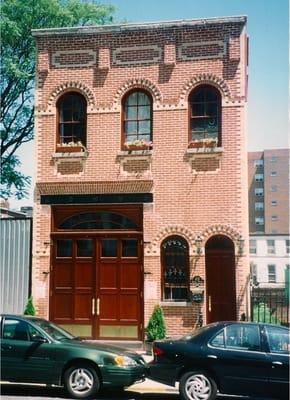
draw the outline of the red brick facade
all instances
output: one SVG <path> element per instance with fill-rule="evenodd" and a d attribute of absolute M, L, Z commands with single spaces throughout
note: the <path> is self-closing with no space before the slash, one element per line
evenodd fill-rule
<path fill-rule="evenodd" d="M 248 254 L 247 158 L 245 135 L 245 112 L 247 77 L 247 39 L 245 31 L 246 17 L 235 17 L 148 24 L 38 30 L 34 32 L 37 43 L 37 71 L 35 115 L 36 127 L 37 167 L 34 212 L 33 267 L 33 295 L 39 315 L 48 317 L 50 289 L 49 276 L 51 261 L 51 206 L 40 204 L 42 195 L 117 193 L 153 193 L 153 202 L 144 204 L 143 212 L 144 270 L 144 321 L 145 327 L 155 304 L 161 303 L 165 316 L 168 335 L 185 333 L 197 326 L 200 311 L 206 323 L 208 305 L 205 261 L 207 240 L 217 235 L 223 235 L 233 241 L 235 257 L 236 318 L 247 312 L 247 283 L 249 271 Z M 182 236 L 188 242 L 190 262 L 190 277 L 199 276 L 204 279 L 204 301 L 198 302 L 174 303 L 162 302 L 160 246 L 165 238 L 172 235 Z M 222 100 L 221 145 L 212 149 L 188 149 L 188 98 L 193 88 L 203 84 L 211 85 L 219 91 Z M 124 95 L 133 88 L 144 88 L 153 98 L 153 149 L 139 151 L 123 151 L 121 145 L 121 106 Z M 56 119 L 56 103 L 60 96 L 69 91 L 80 92 L 87 100 L 87 130 L 86 151 L 70 154 L 57 152 Z M 191 279 L 191 289 L 195 288 Z M 243 240 L 245 245 L 241 252 Z"/>

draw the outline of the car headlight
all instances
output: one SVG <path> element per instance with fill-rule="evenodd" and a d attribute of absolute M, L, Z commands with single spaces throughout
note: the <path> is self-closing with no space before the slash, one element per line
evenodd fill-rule
<path fill-rule="evenodd" d="M 131 358 L 126 356 L 122 356 L 118 355 L 119 356 L 115 356 L 114 359 L 115 363 L 119 366 L 135 366 L 137 365 L 136 361 Z"/>

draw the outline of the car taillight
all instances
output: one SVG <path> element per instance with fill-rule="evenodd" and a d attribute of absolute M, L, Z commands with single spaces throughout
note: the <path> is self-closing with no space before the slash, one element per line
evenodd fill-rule
<path fill-rule="evenodd" d="M 154 356 L 160 356 L 164 354 L 164 350 L 163 350 L 156 346 L 153 347 L 153 352 Z"/>

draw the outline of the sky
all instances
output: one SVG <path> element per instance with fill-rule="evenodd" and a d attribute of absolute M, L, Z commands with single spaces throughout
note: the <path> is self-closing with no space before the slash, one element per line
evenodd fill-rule
<path fill-rule="evenodd" d="M 146 22 L 215 17 L 246 15 L 248 19 L 247 26 L 247 31 L 249 38 L 249 78 L 247 116 L 248 151 L 261 151 L 265 149 L 272 149 L 289 147 L 289 116 L 288 112 L 289 88 L 289 9 L 288 0 L 147 0 L 143 1 L 131 0 L 99 0 L 104 4 L 112 4 L 117 8 L 114 15 L 116 22 Z M 34 143 L 32 142 L 23 146 L 18 153 L 23 164 L 22 169 L 23 173 L 34 177 Z M 29 199 L 24 199 L 20 201 L 9 200 L 11 209 L 32 204 L 33 183 L 32 185 Z"/>

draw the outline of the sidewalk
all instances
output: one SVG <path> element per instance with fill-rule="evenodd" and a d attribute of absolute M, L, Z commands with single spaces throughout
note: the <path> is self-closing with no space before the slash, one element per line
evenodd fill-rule
<path fill-rule="evenodd" d="M 174 387 L 170 386 L 154 381 L 150 379 L 146 378 L 144 382 L 134 384 L 134 385 L 130 386 L 127 390 L 131 391 L 135 391 L 141 393 L 153 392 L 156 393 L 168 393 L 177 394 L 179 393 L 178 388 L 178 386 Z M 147 363 L 153 360 L 153 356 L 147 354 L 141 351 L 137 351 L 144 359 Z"/>

